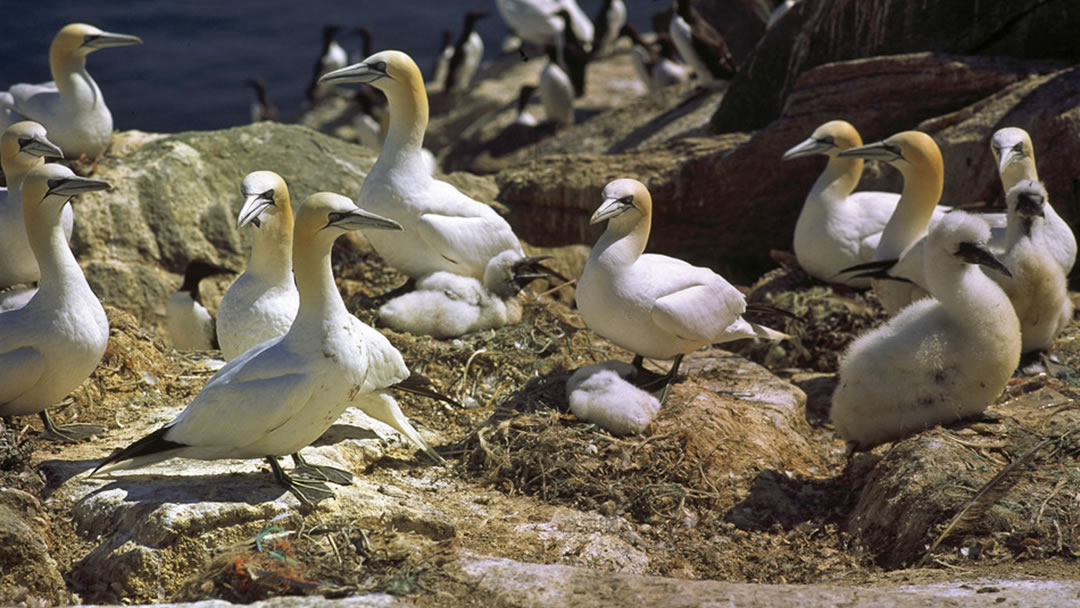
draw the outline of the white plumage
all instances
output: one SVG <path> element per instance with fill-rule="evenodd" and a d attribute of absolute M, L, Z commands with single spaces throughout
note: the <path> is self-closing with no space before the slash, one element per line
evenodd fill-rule
<path fill-rule="evenodd" d="M 1002 392 L 1019 360 L 1021 345 L 1019 321 L 1007 296 L 998 285 L 972 264 L 982 264 L 1001 269 L 1005 268 L 986 249 L 991 230 L 982 219 L 959 211 L 947 215 L 932 228 L 927 243 L 926 275 L 932 296 L 909 305 L 890 321 L 855 340 L 840 364 L 838 389 L 834 392 L 830 417 L 841 436 L 860 447 L 868 447 L 938 424 L 981 413 Z"/>
<path fill-rule="evenodd" d="M 618 361 L 608 361 L 583 367 L 575 371 L 567 381 L 566 390 L 570 411 L 581 420 L 591 422 L 616 435 L 640 434 L 652 421 L 660 409 L 660 402 L 650 394 L 638 388 L 625 379 L 635 374 L 634 366 Z"/>
<path fill-rule="evenodd" d="M 201 280 L 207 277 L 225 273 L 232 273 L 232 270 L 200 260 L 191 260 L 186 267 L 183 282 L 178 290 L 169 296 L 166 306 L 166 327 L 172 343 L 177 350 L 206 350 L 218 348 L 214 318 L 202 303 L 199 290 Z"/>
<path fill-rule="evenodd" d="M 560 125 L 570 125 L 574 123 L 574 90 L 569 77 L 556 58 L 556 52 L 554 48 L 549 46 L 547 50 L 548 56 L 548 61 L 541 72 L 538 89 L 547 120 Z"/>
<path fill-rule="evenodd" d="M 591 44 L 594 33 L 594 26 L 575 0 L 496 0 L 496 7 L 507 26 L 521 38 L 539 45 L 553 43 L 562 35 L 563 23 L 557 15 L 558 11 L 564 9 L 570 14 L 572 26 L 577 37 L 585 44 Z"/>

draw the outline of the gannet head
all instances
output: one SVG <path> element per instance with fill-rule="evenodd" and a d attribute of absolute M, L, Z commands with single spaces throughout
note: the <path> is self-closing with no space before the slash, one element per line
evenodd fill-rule
<path fill-rule="evenodd" d="M 624 178 L 611 181 L 603 190 L 603 201 L 590 220 L 590 224 L 594 224 L 609 220 L 609 228 L 614 227 L 627 231 L 644 218 L 651 218 L 651 195 L 643 184 L 637 180 Z"/>
<path fill-rule="evenodd" d="M 289 197 L 287 185 L 281 176 L 271 171 L 255 171 L 247 175 L 242 182 L 241 189 L 245 200 L 238 216 L 238 229 L 250 223 L 258 228 L 263 220 L 262 216 L 264 212 L 271 215 L 284 212 L 291 213 Z"/>
<path fill-rule="evenodd" d="M 1011 272 L 988 250 L 987 243 L 991 234 L 989 225 L 980 217 L 960 211 L 955 211 L 946 214 L 934 224 L 928 235 L 928 246 L 941 251 L 954 258 L 968 264 L 979 264 L 995 270 L 1011 277 Z"/>
<path fill-rule="evenodd" d="M 0 139 L 0 160 L 6 167 L 20 155 L 24 155 L 26 161 L 37 162 L 37 158 L 48 157 L 63 158 L 62 150 L 46 138 L 46 129 L 40 124 L 33 121 L 22 121 L 9 126 Z"/>
<path fill-rule="evenodd" d="M 142 40 L 136 36 L 107 32 L 89 24 L 81 23 L 73 23 L 62 28 L 54 38 L 50 52 L 65 56 L 85 56 L 97 50 L 111 47 L 141 44 Z"/>
<path fill-rule="evenodd" d="M 540 263 L 551 256 L 542 256 L 522 257 L 516 250 L 507 250 L 491 258 L 487 264 L 484 271 L 483 283 L 488 290 L 505 300 L 518 294 L 531 282 L 538 279 L 552 278 L 551 271 Z"/>
<path fill-rule="evenodd" d="M 842 120 L 833 120 L 820 125 L 809 138 L 786 151 L 782 156 L 782 160 L 786 161 L 811 155 L 820 154 L 832 157 L 845 150 L 862 146 L 862 140 L 857 130 L 849 122 Z"/>
<path fill-rule="evenodd" d="M 28 225 L 32 222 L 49 221 L 59 223 L 62 208 L 74 196 L 81 193 L 107 189 L 111 187 L 109 183 L 76 175 L 68 168 L 59 164 L 54 163 L 39 165 L 28 173 L 22 187 L 23 203 Z"/>
<path fill-rule="evenodd" d="M 691 6 L 690 0 L 676 0 L 675 5 L 675 9 L 677 14 L 685 19 L 689 21 L 689 17 Z"/>
<path fill-rule="evenodd" d="M 1037 218 L 1044 218 L 1044 206 L 1048 198 L 1048 194 L 1042 184 L 1035 180 L 1026 179 L 1020 181 L 1007 192 L 1006 199 L 1009 222 L 1015 217 L 1023 228 L 1023 233 L 1030 235 L 1032 226 Z"/>
<path fill-rule="evenodd" d="M 328 238 L 331 242 L 343 233 L 360 229 L 379 229 L 402 230 L 401 225 L 390 219 L 362 210 L 356 206 L 352 200 L 339 194 L 327 192 L 319 192 L 308 197 L 296 211 L 294 234 L 296 240 L 305 239 Z"/>
<path fill-rule="evenodd" d="M 1012 167 L 1027 159 L 1034 159 L 1033 145 L 1029 134 L 1024 129 L 1013 127 L 1007 127 L 997 130 L 992 136 L 990 144 L 992 152 L 998 164 L 998 170 L 1000 174 L 1004 174 Z"/>
<path fill-rule="evenodd" d="M 837 155 L 841 157 L 855 157 L 886 162 L 895 167 L 906 176 L 911 168 L 931 168 L 941 171 L 943 167 L 943 162 L 939 147 L 929 135 L 920 131 L 905 131 L 891 136 L 883 140 L 843 151 Z"/>
<path fill-rule="evenodd" d="M 404 52 L 393 50 L 386 50 L 374 54 L 359 63 L 329 72 L 320 77 L 319 81 L 332 84 L 353 83 L 366 83 L 378 88 L 389 95 L 403 87 L 424 92 L 423 78 L 418 67 L 411 57 Z"/>

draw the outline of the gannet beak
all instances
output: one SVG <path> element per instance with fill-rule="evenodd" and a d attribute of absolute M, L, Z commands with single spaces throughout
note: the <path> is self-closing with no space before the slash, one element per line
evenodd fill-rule
<path fill-rule="evenodd" d="M 1001 150 L 998 165 L 998 169 L 999 173 L 1004 172 L 1006 167 L 1016 159 L 1025 155 L 1021 146 L 1011 146 Z"/>
<path fill-rule="evenodd" d="M 997 271 L 1011 278 L 1012 274 L 1005 265 L 996 258 L 984 245 L 970 242 L 964 242 L 959 245 L 956 255 L 965 261 L 972 264 L 979 264 Z"/>
<path fill-rule="evenodd" d="M 365 83 L 369 84 L 381 78 L 390 78 L 386 71 L 387 67 L 386 63 L 381 61 L 370 64 L 363 62 L 328 72 L 319 78 L 319 82 L 335 84 L 348 83 Z"/>
<path fill-rule="evenodd" d="M 630 196 L 617 199 L 613 198 L 606 198 L 590 219 L 590 224 L 596 224 L 619 216 L 633 208 L 632 199 Z"/>
<path fill-rule="evenodd" d="M 71 197 L 81 193 L 108 189 L 112 187 L 108 182 L 77 176 L 71 176 L 63 178 L 47 181 L 49 188 L 46 195 L 59 195 Z"/>
<path fill-rule="evenodd" d="M 348 231 L 363 229 L 378 229 L 403 230 L 402 226 L 393 220 L 357 208 L 349 212 L 343 213 L 329 213 L 327 227 L 333 226 Z"/>
<path fill-rule="evenodd" d="M 137 36 L 116 33 L 104 32 L 97 34 L 86 35 L 82 46 L 92 49 L 99 49 L 112 47 L 142 44 L 142 39 Z"/>
<path fill-rule="evenodd" d="M 238 222 L 237 227 L 241 228 L 252 222 L 257 228 L 259 225 L 259 218 L 264 210 L 275 204 L 273 198 L 265 195 L 265 193 L 260 193 L 247 196 L 238 217 Z"/>
<path fill-rule="evenodd" d="M 831 142 L 819 140 L 811 137 L 786 151 L 782 156 L 782 160 L 786 161 L 807 156 L 819 154 L 824 154 L 836 146 Z"/>
<path fill-rule="evenodd" d="M 47 139 L 43 136 L 36 136 L 29 138 L 20 138 L 18 141 L 20 152 L 24 152 L 39 157 L 45 157 L 64 158 L 62 150 L 55 144 Z"/>
<path fill-rule="evenodd" d="M 876 160 L 886 162 L 890 162 L 903 159 L 899 146 L 881 141 L 862 146 L 848 149 L 839 153 L 838 156 L 843 157 L 855 157 L 870 160 Z"/>
<path fill-rule="evenodd" d="M 1040 194 L 1028 192 L 1022 192 L 1017 195 L 1016 212 L 1020 217 L 1045 217 L 1043 209 L 1044 197 Z"/>

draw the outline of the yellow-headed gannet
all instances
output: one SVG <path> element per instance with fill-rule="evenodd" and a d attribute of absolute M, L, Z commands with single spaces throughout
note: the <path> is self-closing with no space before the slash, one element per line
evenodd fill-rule
<path fill-rule="evenodd" d="M 509 29 L 522 39 L 541 45 L 554 44 L 562 33 L 563 23 L 556 13 L 561 9 L 567 10 L 571 17 L 570 21 L 576 35 L 586 46 L 591 46 L 594 34 L 594 26 L 581 9 L 575 0 L 496 0 L 496 8 Z"/>
<path fill-rule="evenodd" d="M 577 287 L 576 298 L 581 316 L 590 329 L 635 354 L 635 366 L 640 367 L 643 357 L 675 360 L 665 379 L 670 385 L 684 356 L 705 345 L 752 337 L 779 339 L 787 335 L 745 320 L 740 316 L 747 308 L 746 297 L 721 276 L 706 268 L 693 266 L 682 260 L 658 254 L 643 254 L 651 227 L 652 199 L 644 185 L 633 179 L 618 179 L 608 184 L 603 190 L 603 201 L 590 220 L 593 224 L 608 221 L 607 227 L 591 252 Z"/>
<path fill-rule="evenodd" d="M 569 77 L 558 61 L 556 48 L 549 45 L 546 49 L 548 60 L 540 75 L 539 90 L 541 101 L 544 108 L 547 120 L 558 125 L 570 125 L 574 123 L 574 104 L 575 92 Z"/>
<path fill-rule="evenodd" d="M 284 335 L 292 325 L 300 303 L 300 299 L 293 276 L 293 238 L 294 218 L 287 184 L 278 174 L 270 171 L 256 171 L 246 175 L 240 189 L 245 199 L 238 218 L 238 227 L 253 226 L 253 245 L 246 270 L 229 286 L 218 308 L 217 333 L 223 356 L 228 362 L 262 342 Z"/>
<path fill-rule="evenodd" d="M 178 350 L 209 350 L 218 348 L 214 319 L 202 303 L 199 291 L 199 284 L 203 278 L 236 271 L 201 260 L 192 260 L 186 266 L 182 286 L 170 296 L 166 306 L 166 327 L 174 348 Z"/>
<path fill-rule="evenodd" d="M 301 305 L 291 329 L 283 336 L 261 344 L 226 364 L 203 388 L 175 420 L 114 455 L 94 471 L 133 468 L 176 457 L 210 460 L 226 458 L 266 458 L 278 480 L 304 504 L 313 504 L 333 495 L 319 479 L 348 484 L 351 474 L 331 467 L 298 466 L 291 477 L 282 470 L 275 457 L 294 454 L 317 439 L 350 404 L 383 421 L 389 416 L 398 429 L 412 431 L 409 438 L 425 446 L 386 390 L 411 378 L 399 352 L 384 337 L 352 316 L 346 309 L 334 280 L 331 265 L 332 243 L 343 233 L 361 228 L 400 229 L 398 223 L 360 210 L 346 197 L 324 192 L 311 195 L 297 210 L 293 244 L 293 258 Z"/>
<path fill-rule="evenodd" d="M 264 121 L 280 121 L 280 115 L 277 108 L 270 100 L 267 93 L 266 84 L 264 80 L 260 78 L 248 80 L 248 85 L 254 89 L 255 94 L 255 98 L 250 107 L 251 121 L 254 123 Z"/>
<path fill-rule="evenodd" d="M 78 387 L 95 370 L 103 355 L 109 338 L 109 325 L 103 307 L 87 283 L 84 275 L 69 247 L 60 221 L 62 209 L 71 197 L 81 193 L 109 188 L 106 182 L 76 176 L 68 167 L 57 164 L 45 164 L 32 169 L 26 176 L 22 185 L 26 230 L 40 269 L 39 290 L 26 306 L 0 314 L 0 416 L 40 414 L 49 436 L 66 441 L 82 439 L 102 431 L 104 427 L 86 424 L 58 426 L 53 423 L 47 410 Z"/>
<path fill-rule="evenodd" d="M 1022 338 L 1022 353 L 1048 350 L 1056 337 L 1072 319 L 1073 305 L 1068 295 L 1065 274 L 1045 244 L 1050 240 L 1046 234 L 1050 229 L 1046 212 L 1049 207 L 1047 191 L 1039 182 L 1025 179 L 1018 182 L 1009 190 L 1006 197 L 1008 220 L 1005 252 L 1001 259 L 1012 276 L 992 272 L 988 275 L 999 283 L 1011 300 L 1020 322 Z"/>
<path fill-rule="evenodd" d="M 40 277 L 36 259 L 30 245 L 25 224 L 21 190 L 22 182 L 29 171 L 43 163 L 46 156 L 62 158 L 63 154 L 59 147 L 48 139 L 45 128 L 37 122 L 23 120 L 7 128 L 0 137 L 0 163 L 7 181 L 7 189 L 0 189 L 0 289 L 6 289 L 14 285 L 37 281 Z M 69 241 L 73 225 L 73 215 L 69 206 L 65 206 L 62 212 L 61 224 Z"/>
<path fill-rule="evenodd" d="M 450 30 L 444 29 L 441 32 L 441 52 L 436 58 L 427 86 L 430 88 L 447 82 L 446 76 L 449 69 L 449 64 L 454 54 L 455 46 L 453 39 L 453 35 Z"/>
<path fill-rule="evenodd" d="M 626 380 L 636 373 L 634 366 L 618 361 L 608 361 L 583 367 L 575 371 L 567 381 L 565 388 L 570 411 L 581 420 L 593 423 L 617 436 L 640 433 L 652 422 L 660 408 L 659 400 Z"/>
<path fill-rule="evenodd" d="M 930 231 L 925 265 L 930 292 L 934 297 L 915 302 L 885 324 L 865 334 L 851 345 L 839 367 L 839 383 L 833 396 L 830 416 L 840 435 L 862 449 L 935 425 L 980 413 L 1001 393 L 1021 357 L 1020 323 L 1005 292 L 973 264 L 981 264 L 1005 273 L 1009 272 L 987 249 L 990 227 L 977 216 L 956 212 L 945 215 Z"/>
<path fill-rule="evenodd" d="M 1005 192 L 1009 191 L 1022 180 L 1038 181 L 1033 145 L 1029 135 L 1025 130 L 1013 126 L 996 130 L 991 139 L 991 149 L 998 164 L 999 175 Z M 1076 239 L 1070 227 L 1056 212 L 1047 198 L 1042 208 L 1045 216 L 1044 244 L 1061 267 L 1066 275 L 1070 273 L 1075 261 L 1077 250 Z"/>
<path fill-rule="evenodd" d="M 473 11 L 466 11 L 462 33 L 454 46 L 454 50 L 448 65 L 445 79 L 443 83 L 443 91 L 461 91 L 469 86 L 478 70 L 484 54 L 484 46 L 483 41 L 479 33 L 475 31 L 475 23 L 481 19 L 491 14 L 487 12 Z"/>
<path fill-rule="evenodd" d="M 421 147 L 428 120 L 428 101 L 420 71 L 408 54 L 393 50 L 376 53 L 362 62 L 325 75 L 322 80 L 334 83 L 358 82 L 371 84 L 385 93 L 389 101 L 390 122 L 387 136 L 377 160 L 363 183 L 357 200 L 361 207 L 399 222 L 404 228 L 404 234 L 389 238 L 378 230 L 365 235 L 378 253 L 393 267 L 412 278 L 420 278 L 435 272 L 444 271 L 484 280 L 487 265 L 502 252 L 511 251 L 521 259 L 519 269 L 532 272 L 532 261 L 524 257 L 520 243 L 507 222 L 490 207 L 470 198 L 448 183 L 432 178 L 424 163 Z"/>
<path fill-rule="evenodd" d="M 320 88 L 320 77 L 324 74 L 345 66 L 348 62 L 348 57 L 346 52 L 335 39 L 337 33 L 341 29 L 341 25 L 325 25 L 323 28 L 322 43 L 319 54 L 314 64 L 312 77 L 306 90 L 306 96 L 309 102 L 314 102 L 324 95 L 325 91 Z"/>
<path fill-rule="evenodd" d="M 732 79 L 737 71 L 736 64 L 723 38 L 715 28 L 704 19 L 692 5 L 690 0 L 676 0 L 675 6 L 676 10 L 670 21 L 668 31 L 676 48 L 685 62 L 691 66 L 702 84 L 709 84 L 718 79 Z"/>
<path fill-rule="evenodd" d="M 627 24 L 627 8 L 623 0 L 603 0 L 600 9 L 594 22 L 594 42 L 592 53 L 594 55 L 613 51 L 615 43 L 621 33 L 623 26 Z"/>
<path fill-rule="evenodd" d="M 105 32 L 89 24 L 75 23 L 62 27 L 53 40 L 49 51 L 50 68 L 54 81 L 42 85 L 20 84 L 12 86 L 8 94 L 0 94 L 0 106 L 8 105 L 15 115 L 41 123 L 48 130 L 50 139 L 60 147 L 68 158 L 78 158 L 84 154 L 91 158 L 99 158 L 112 140 L 113 119 L 97 84 L 86 69 L 86 56 L 99 49 L 143 43 L 137 36 Z M 1 124 L 0 129 L 5 129 L 9 125 Z"/>

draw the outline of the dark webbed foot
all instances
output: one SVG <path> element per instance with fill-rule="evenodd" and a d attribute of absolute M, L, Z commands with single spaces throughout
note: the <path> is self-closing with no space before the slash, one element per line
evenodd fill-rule
<path fill-rule="evenodd" d="M 353 476 L 351 472 L 333 467 L 322 465 L 314 465 L 309 463 L 297 452 L 291 456 L 295 465 L 291 472 L 292 477 L 310 481 L 327 482 L 339 485 L 352 485 Z"/>
<path fill-rule="evenodd" d="M 85 440 L 104 432 L 105 427 L 101 425 L 85 424 L 77 424 L 57 425 L 51 418 L 47 410 L 39 414 L 45 426 L 45 431 L 38 437 L 41 439 L 69 443 L 73 443 Z"/>
<path fill-rule="evenodd" d="M 298 499 L 304 506 L 315 507 L 320 501 L 334 497 L 334 493 L 322 482 L 301 478 L 294 478 L 286 474 L 274 457 L 266 457 L 266 461 L 270 464 L 276 480 Z"/>

